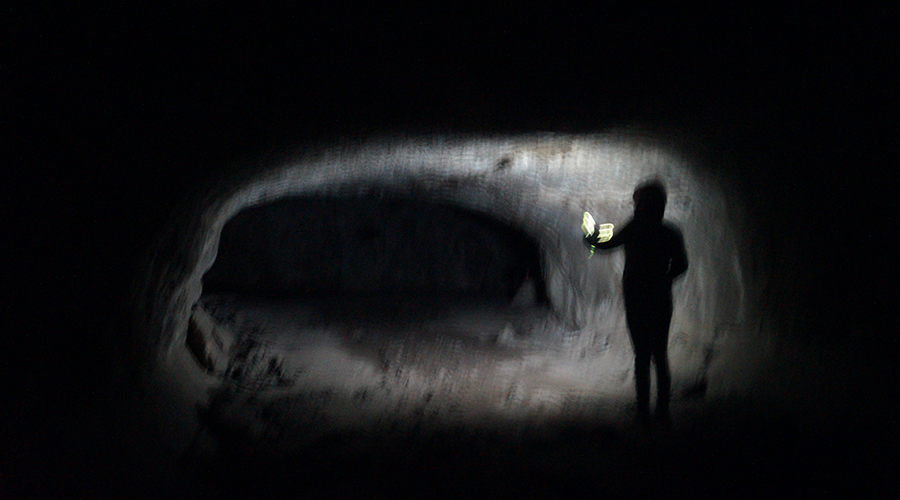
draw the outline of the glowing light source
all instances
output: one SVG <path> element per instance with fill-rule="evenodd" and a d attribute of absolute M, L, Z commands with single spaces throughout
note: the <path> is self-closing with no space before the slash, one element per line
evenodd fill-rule
<path fill-rule="evenodd" d="M 596 231 L 599 233 L 598 242 L 602 243 L 608 241 L 612 238 L 613 234 L 614 225 L 610 223 L 597 224 L 592 216 L 589 212 L 585 211 L 583 216 L 582 225 L 582 229 L 586 237 L 587 236 L 592 235 Z M 595 247 L 591 244 L 591 257 L 593 255 Z"/>

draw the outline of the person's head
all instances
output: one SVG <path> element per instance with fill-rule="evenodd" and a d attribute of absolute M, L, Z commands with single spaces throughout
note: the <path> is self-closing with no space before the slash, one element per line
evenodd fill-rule
<path fill-rule="evenodd" d="M 633 198 L 635 206 L 635 217 L 644 220 L 662 221 L 664 215 L 667 198 L 665 186 L 660 180 L 654 179 L 639 184 L 634 191 Z"/>

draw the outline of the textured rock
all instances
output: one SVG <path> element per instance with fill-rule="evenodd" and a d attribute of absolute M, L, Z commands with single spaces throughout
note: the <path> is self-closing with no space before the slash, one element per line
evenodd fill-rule
<path fill-rule="evenodd" d="M 291 447 L 290 443 L 345 423 L 449 425 L 453 423 L 518 422 L 559 418 L 621 418 L 621 401 L 631 399 L 632 352 L 624 320 L 620 281 L 624 258 L 620 251 L 590 255 L 582 245 L 581 216 L 588 209 L 599 221 L 622 225 L 630 218 L 633 186 L 651 175 L 663 179 L 669 190 L 667 217 L 683 229 L 691 269 L 674 287 L 675 303 L 670 351 L 675 388 L 704 380 L 706 395 L 724 394 L 746 385 L 765 356 L 755 309 L 757 282 L 745 272 L 744 257 L 753 249 L 743 239 L 740 200 L 726 199 L 713 176 L 656 143 L 631 137 L 550 135 L 501 138 L 397 140 L 316 151 L 223 183 L 185 209 L 155 252 L 138 292 L 139 321 L 155 390 L 184 399 L 161 407 L 206 408 L 196 416 L 169 418 L 177 427 L 194 420 L 198 435 L 214 435 L 218 445 Z M 222 305 L 214 328 L 199 328 L 188 320 L 200 301 L 213 298 L 215 290 L 300 297 L 322 292 L 375 294 L 372 306 L 349 307 L 313 303 Z M 477 307 L 426 295 L 442 292 L 503 298 L 501 306 Z M 219 348 L 209 332 L 231 332 L 231 338 Z M 738 362 L 740 371 L 721 366 Z M 523 285 L 524 272 L 535 274 Z M 727 336 L 716 335 L 729 324 Z"/>

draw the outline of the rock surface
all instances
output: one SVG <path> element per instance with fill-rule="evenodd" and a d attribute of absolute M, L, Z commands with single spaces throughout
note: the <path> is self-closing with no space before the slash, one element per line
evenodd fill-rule
<path fill-rule="evenodd" d="M 683 228 L 691 268 L 676 285 L 670 352 L 675 391 L 680 394 L 705 381 L 702 397 L 675 400 L 673 411 L 687 422 L 711 401 L 747 390 L 767 363 L 766 334 L 759 326 L 755 304 L 760 287 L 743 265 L 751 248 L 741 232 L 740 200 L 726 199 L 713 176 L 645 137 L 548 135 L 503 138 L 390 141 L 316 152 L 224 183 L 183 212 L 155 253 L 138 291 L 139 323 L 147 369 L 142 383 L 150 398 L 137 406 L 151 409 L 170 457 L 289 456 L 330 435 L 392 435 L 398 427 L 429 437 L 459 426 L 504 434 L 550 427 L 561 421 L 626 428 L 631 418 L 633 356 L 625 324 L 620 285 L 623 253 L 588 253 L 582 244 L 581 215 L 586 210 L 620 227 L 630 218 L 632 187 L 649 176 L 661 177 L 670 189 L 667 217 Z"/>

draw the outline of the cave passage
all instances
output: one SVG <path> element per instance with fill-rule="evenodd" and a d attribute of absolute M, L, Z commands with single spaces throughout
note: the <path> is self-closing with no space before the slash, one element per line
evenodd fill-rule
<path fill-rule="evenodd" d="M 247 449 L 283 457 L 331 435 L 395 436 L 397 428 L 423 437 L 462 426 L 514 436 L 571 422 L 627 429 L 633 413 L 633 354 L 625 322 L 620 284 L 624 259 L 621 251 L 590 256 L 580 226 L 585 210 L 618 227 L 631 217 L 633 187 L 650 176 L 664 179 L 670 194 L 666 217 L 684 228 L 691 268 L 672 292 L 676 295 L 669 350 L 673 382 L 673 412 L 678 425 L 691 426 L 695 415 L 717 406 L 719 399 L 750 387 L 768 355 L 753 305 L 757 291 L 742 267 L 741 211 L 731 207 L 714 178 L 668 149 L 650 142 L 603 136 L 381 142 L 312 153 L 271 169 L 251 170 L 198 199 L 173 223 L 172 240 L 161 240 L 138 291 L 153 370 L 146 382 L 155 398 L 146 408 L 167 408 L 162 436 L 183 454 L 196 457 L 244 456 Z"/>
<path fill-rule="evenodd" d="M 476 300 L 493 303 L 511 303 L 527 279 L 534 289 L 532 305 L 546 303 L 537 242 L 524 233 L 483 214 L 446 204 L 403 197 L 372 194 L 358 197 L 292 197 L 247 209 L 237 214 L 223 227 L 216 261 L 203 278 L 204 294 L 232 293 L 270 298 L 387 303 L 400 297 L 416 296 L 423 299 Z"/>
<path fill-rule="evenodd" d="M 450 366 L 458 376 L 471 377 L 521 361 L 523 353 L 547 338 L 552 316 L 542 279 L 540 247 L 528 234 L 484 214 L 439 202 L 375 194 L 357 197 L 291 197 L 240 211 L 224 225 L 215 262 L 203 278 L 203 293 L 194 308 L 185 344 L 199 365 L 219 381 L 210 405 L 225 395 L 233 402 L 237 394 L 253 396 L 273 388 L 303 400 L 329 394 L 324 406 L 378 415 L 388 403 L 393 413 L 409 403 L 396 400 L 392 387 L 385 387 L 385 374 L 413 378 L 402 382 L 410 394 L 433 395 Z M 447 412 L 458 406 L 458 388 L 452 386 L 431 405 Z M 304 418 L 308 409 L 290 407 L 285 418 Z M 352 387 L 347 402 L 335 395 L 333 387 Z M 236 407 L 256 407 L 250 402 Z"/>

